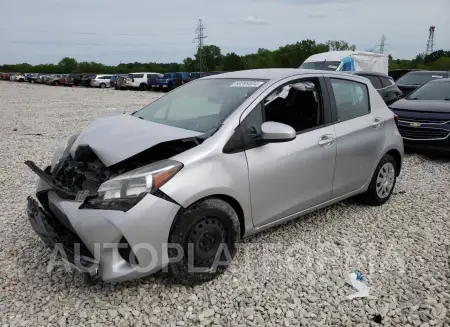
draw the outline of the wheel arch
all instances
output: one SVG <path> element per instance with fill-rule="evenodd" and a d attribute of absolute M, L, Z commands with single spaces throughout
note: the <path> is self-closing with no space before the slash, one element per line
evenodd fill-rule
<path fill-rule="evenodd" d="M 208 199 L 214 198 L 222 200 L 230 205 L 235 211 L 238 217 L 240 226 L 240 234 L 241 239 L 245 234 L 246 230 L 245 216 L 244 211 L 240 203 L 236 199 L 229 195 L 223 194 L 212 194 L 201 198 L 191 203 L 185 207 L 180 207 L 180 208 L 176 216 L 171 225 L 170 231 L 174 226 L 178 216 L 182 212 L 191 206 Z"/>
<path fill-rule="evenodd" d="M 385 153 L 391 155 L 394 159 L 396 163 L 397 167 L 397 177 L 399 176 L 401 171 L 402 165 L 402 157 L 399 151 L 395 149 L 392 149 Z"/>

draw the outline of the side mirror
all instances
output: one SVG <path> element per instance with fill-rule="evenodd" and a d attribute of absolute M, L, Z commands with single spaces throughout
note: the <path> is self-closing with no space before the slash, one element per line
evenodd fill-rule
<path fill-rule="evenodd" d="M 296 132 L 291 126 L 281 123 L 269 121 L 262 124 L 261 127 L 261 140 L 268 142 L 287 142 L 296 139 Z"/>

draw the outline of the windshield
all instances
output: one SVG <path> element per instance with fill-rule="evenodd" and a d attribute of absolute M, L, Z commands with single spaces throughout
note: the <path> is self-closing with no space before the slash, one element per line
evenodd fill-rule
<path fill-rule="evenodd" d="M 338 68 L 341 63 L 340 61 L 321 61 L 319 62 L 311 62 L 303 63 L 300 67 L 300 69 L 310 69 L 321 70 L 334 71 Z"/>
<path fill-rule="evenodd" d="M 406 99 L 415 100 L 445 100 L 450 101 L 450 81 L 446 82 L 434 82 L 428 83 L 419 88 L 410 94 Z"/>
<path fill-rule="evenodd" d="M 411 72 L 404 75 L 397 80 L 396 83 L 402 85 L 422 85 L 434 79 L 440 79 L 445 78 L 444 74 L 440 73 L 428 72 L 430 73 L 428 73 Z"/>
<path fill-rule="evenodd" d="M 266 80 L 228 79 L 207 79 L 203 80 L 197 80 L 173 91 L 153 102 L 132 115 L 150 121 L 167 125 L 200 132 L 206 132 L 217 127 L 247 98 L 266 82 Z"/>

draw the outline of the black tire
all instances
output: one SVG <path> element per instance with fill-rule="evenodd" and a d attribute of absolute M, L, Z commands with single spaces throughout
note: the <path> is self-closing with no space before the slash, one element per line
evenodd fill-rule
<path fill-rule="evenodd" d="M 142 91 L 146 91 L 147 89 L 147 85 L 143 83 L 141 85 L 140 83 L 139 90 Z"/>
<path fill-rule="evenodd" d="M 60 82 L 58 81 L 54 81 L 53 84 L 55 86 L 59 86 L 60 84 Z"/>
<path fill-rule="evenodd" d="M 236 244 L 239 240 L 240 236 L 240 226 L 239 219 L 235 211 L 230 204 L 220 199 L 214 198 L 210 198 L 194 204 L 178 214 L 172 227 L 169 237 L 169 244 L 175 244 L 183 248 L 182 259 L 174 261 L 174 258 L 177 258 L 178 252 L 175 248 L 169 247 L 168 253 L 171 260 L 169 264 L 169 271 L 173 278 L 182 284 L 193 285 L 210 281 L 225 271 L 234 257 L 236 252 Z M 217 253 L 221 253 L 220 258 L 214 263 Z M 202 271 L 191 271 L 192 266 Z M 187 251 L 192 247 L 193 253 Z"/>
<path fill-rule="evenodd" d="M 103 89 L 104 88 L 106 88 L 106 84 L 104 83 L 102 83 L 98 86 Z"/>
<path fill-rule="evenodd" d="M 361 202 L 371 206 L 378 206 L 382 205 L 389 200 L 395 187 L 397 178 L 398 170 L 397 164 L 394 158 L 390 155 L 386 153 L 380 161 L 376 168 L 371 180 L 368 190 L 362 195 L 360 197 Z M 380 174 L 386 174 L 384 167 L 389 167 L 389 163 L 393 168 L 393 182 L 392 187 L 386 195 L 382 197 L 380 197 L 377 191 L 377 181 Z"/>

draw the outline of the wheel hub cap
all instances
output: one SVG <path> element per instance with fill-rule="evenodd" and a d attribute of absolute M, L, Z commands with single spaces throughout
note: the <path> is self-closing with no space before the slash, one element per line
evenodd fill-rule
<path fill-rule="evenodd" d="M 380 170 L 377 177 L 376 187 L 376 191 L 379 198 L 383 199 L 389 196 L 393 188 L 395 181 L 395 169 L 392 163 L 388 162 L 383 165 Z"/>

